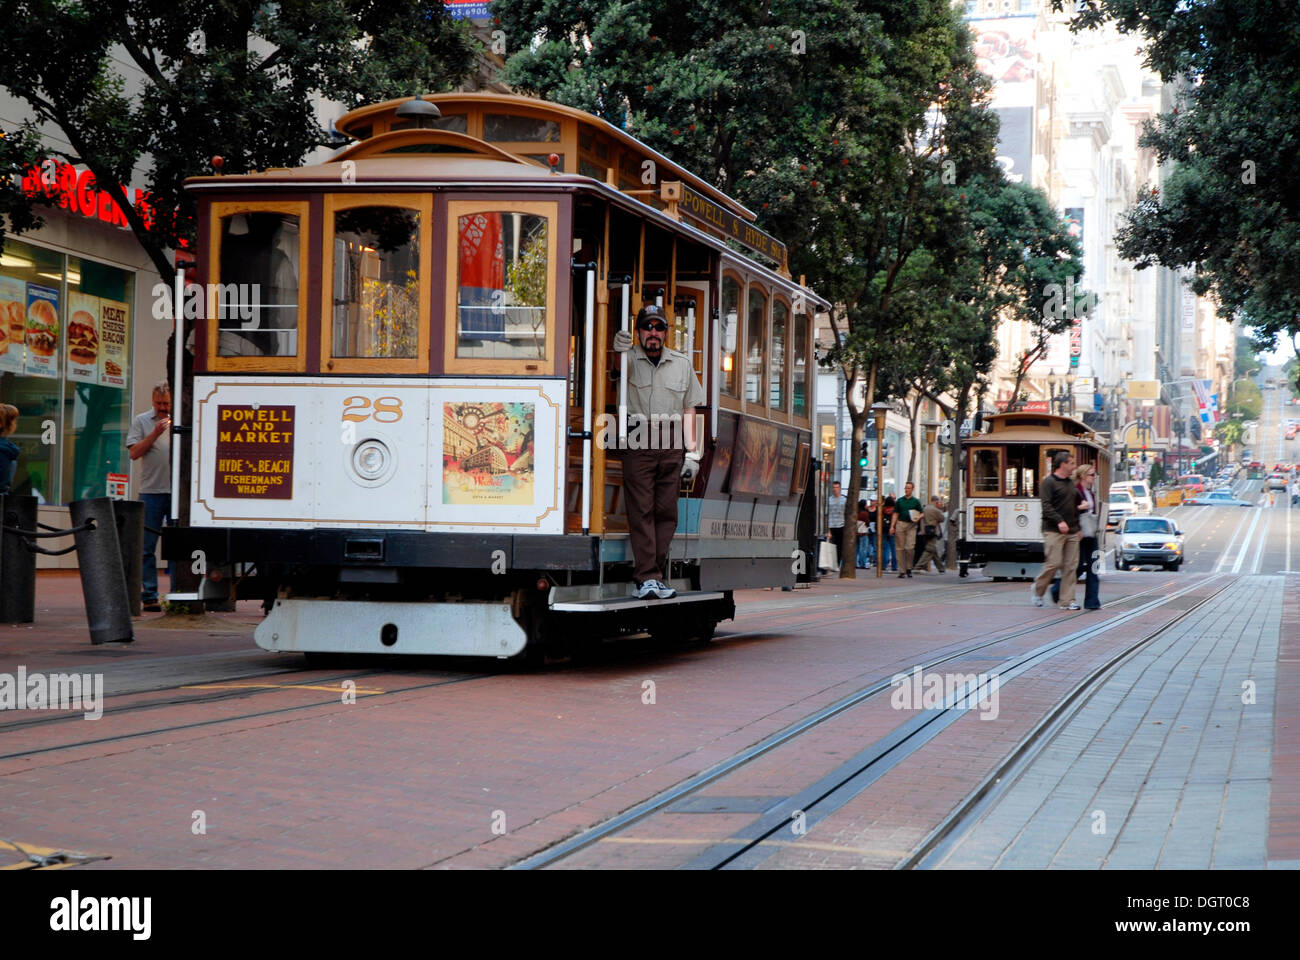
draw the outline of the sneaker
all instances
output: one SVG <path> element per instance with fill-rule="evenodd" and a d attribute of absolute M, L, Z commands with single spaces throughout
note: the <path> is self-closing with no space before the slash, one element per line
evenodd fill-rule
<path fill-rule="evenodd" d="M 658 599 L 670 599 L 676 596 L 676 590 L 660 581 L 652 581 L 655 585 L 655 594 Z"/>
<path fill-rule="evenodd" d="M 908 578 L 913 578 L 913 574 L 912 571 L 907 571 L 906 576 Z"/>
<path fill-rule="evenodd" d="M 898 578 L 902 579 L 908 576 L 908 574 L 904 572 L 900 572 L 899 574 L 898 572 Z"/>
<path fill-rule="evenodd" d="M 650 579 L 637 585 L 635 596 L 636 599 L 642 599 L 657 598 L 656 587 L 656 580 Z"/>
<path fill-rule="evenodd" d="M 1060 608 L 1068 611 L 1077 611 L 1083 609 L 1077 602 L 1073 602 L 1067 606 Z"/>
<path fill-rule="evenodd" d="M 1042 596 L 1036 593 L 1032 585 L 1031 586 L 1031 602 L 1034 607 L 1038 607 L 1040 608 L 1044 606 L 1044 600 Z"/>

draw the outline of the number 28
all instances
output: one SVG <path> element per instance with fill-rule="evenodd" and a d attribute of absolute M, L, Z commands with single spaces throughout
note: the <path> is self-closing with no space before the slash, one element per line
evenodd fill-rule
<path fill-rule="evenodd" d="M 344 410 L 340 419 L 344 421 L 362 422 L 372 417 L 375 421 L 383 423 L 394 423 L 400 421 L 403 415 L 401 398 L 392 397 L 380 397 L 373 400 L 362 396 L 355 396 L 344 399 Z"/>

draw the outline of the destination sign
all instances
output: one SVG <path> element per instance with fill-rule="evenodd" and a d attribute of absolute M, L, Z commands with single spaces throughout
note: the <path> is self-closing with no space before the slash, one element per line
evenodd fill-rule
<path fill-rule="evenodd" d="M 787 264 L 787 249 L 785 245 L 720 205 L 709 200 L 683 183 L 680 187 L 681 197 L 678 206 L 679 212 L 735 240 L 744 246 L 776 261 L 780 267 L 785 268 Z"/>
<path fill-rule="evenodd" d="M 241 405 L 218 405 L 218 432 L 215 461 L 215 497 L 237 499 L 292 499 L 295 407 L 290 405 Z"/>

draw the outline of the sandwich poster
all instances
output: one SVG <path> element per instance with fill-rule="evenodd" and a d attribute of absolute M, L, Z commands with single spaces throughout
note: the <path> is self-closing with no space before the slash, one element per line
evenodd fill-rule
<path fill-rule="evenodd" d="M 69 294 L 66 346 L 66 372 L 68 380 L 97 383 L 99 374 L 99 325 L 100 303 L 99 298 L 75 292 Z"/>
<path fill-rule="evenodd" d="M 27 351 L 25 368 L 26 374 L 55 378 L 59 376 L 58 353 L 60 332 L 59 311 L 59 292 L 54 289 L 29 283 L 27 287 L 25 336 Z"/>
<path fill-rule="evenodd" d="M 26 285 L 24 281 L 9 277 L 0 276 L 0 372 L 20 373 L 24 370 L 26 313 Z"/>
<path fill-rule="evenodd" d="M 126 385 L 127 369 L 127 344 L 129 329 L 128 303 L 101 298 L 99 302 L 100 372 L 99 385 L 124 389 Z"/>

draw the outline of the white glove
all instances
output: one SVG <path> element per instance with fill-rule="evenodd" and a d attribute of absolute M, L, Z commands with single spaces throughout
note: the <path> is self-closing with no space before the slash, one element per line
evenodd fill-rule
<path fill-rule="evenodd" d="M 685 457 L 681 471 L 681 478 L 686 481 L 693 481 L 698 473 L 700 465 L 699 456 L 688 453 Z"/>
<path fill-rule="evenodd" d="M 634 344 L 634 337 L 630 331 L 620 330 L 614 333 L 613 342 L 613 347 L 616 352 L 625 352 L 630 350 Z"/>

